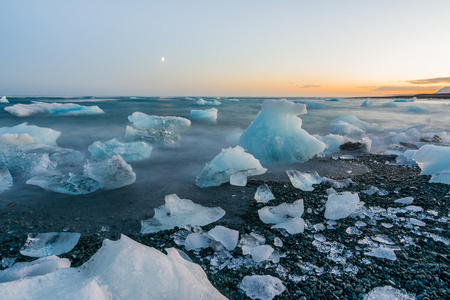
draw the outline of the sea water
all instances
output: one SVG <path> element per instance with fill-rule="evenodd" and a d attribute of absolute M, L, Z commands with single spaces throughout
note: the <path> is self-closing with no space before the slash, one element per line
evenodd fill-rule
<path fill-rule="evenodd" d="M 222 149 L 236 146 L 230 136 L 235 136 L 244 131 L 254 120 L 261 109 L 261 104 L 269 98 L 239 98 L 241 101 L 228 101 L 218 98 L 202 98 L 206 101 L 221 101 L 221 106 L 213 106 L 219 111 L 216 123 L 193 121 L 191 127 L 179 130 L 181 138 L 176 147 L 154 147 L 150 159 L 131 163 L 136 176 L 136 182 L 131 185 L 112 191 L 100 190 L 92 194 L 75 196 L 56 193 L 44 190 L 40 187 L 26 184 L 24 178 L 14 178 L 14 186 L 0 195 L 0 213 L 13 210 L 22 212 L 24 217 L 32 227 L 54 231 L 60 231 L 67 227 L 71 227 L 71 231 L 92 231 L 103 226 L 114 226 L 121 232 L 139 232 L 140 220 L 152 217 L 153 209 L 164 203 L 164 195 L 176 193 L 181 197 L 191 199 L 197 203 L 208 206 L 220 206 L 226 210 L 228 218 L 232 218 L 242 207 L 242 200 L 238 203 L 231 199 L 223 203 L 218 203 L 218 195 L 224 196 L 223 192 L 229 193 L 228 199 L 234 191 L 239 191 L 237 187 L 200 188 L 195 185 L 195 179 L 207 162 L 211 161 Z M 50 128 L 62 132 L 57 142 L 60 147 L 77 150 L 85 154 L 86 158 L 91 157 L 87 147 L 96 141 L 105 142 L 114 138 L 123 141 L 126 127 L 130 125 L 128 117 L 135 112 L 142 112 L 148 115 L 190 117 L 190 110 L 207 109 L 213 107 L 193 105 L 195 99 L 180 97 L 19 97 L 8 96 L 9 103 L 0 103 L 0 127 L 10 127 L 26 122 L 31 125 Z M 429 130 L 433 132 L 450 131 L 450 100 L 417 99 L 413 102 L 392 102 L 396 99 L 372 99 L 374 106 L 361 107 L 365 99 L 342 98 L 337 101 L 327 101 L 323 98 L 287 98 L 291 101 L 307 101 L 308 113 L 301 116 L 303 128 L 310 134 L 327 135 L 332 120 L 346 114 L 352 114 L 364 121 L 381 125 L 386 131 L 375 134 L 382 138 L 389 135 L 389 131 L 396 131 L 431 120 Z M 89 115 L 65 116 L 42 113 L 24 117 L 17 117 L 2 109 L 17 104 L 30 104 L 35 102 L 56 103 L 74 103 L 85 106 L 98 106 L 105 114 Z M 385 150 L 379 147 L 371 150 L 380 153 Z M 411 107 L 418 107 L 421 109 L 408 109 Z M 293 168 L 286 165 L 285 170 Z"/>

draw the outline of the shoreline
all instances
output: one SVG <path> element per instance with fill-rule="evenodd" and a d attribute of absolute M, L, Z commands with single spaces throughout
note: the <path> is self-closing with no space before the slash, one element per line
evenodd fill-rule
<path fill-rule="evenodd" d="M 225 218 L 202 228 L 205 232 L 218 224 L 239 231 L 240 236 L 251 231 L 266 237 L 266 242 L 282 254 L 279 264 L 266 261 L 234 269 L 227 266 L 219 270 L 212 268 L 208 258 L 214 256 L 214 249 L 207 248 L 197 252 L 189 251 L 174 242 L 174 235 L 184 233 L 182 229 L 173 229 L 147 235 L 133 234 L 127 235 L 132 239 L 162 251 L 166 248 L 174 247 L 186 252 L 191 259 L 204 268 L 210 281 L 222 294 L 230 299 L 247 299 L 237 288 L 243 277 L 250 274 L 271 275 L 280 278 L 286 286 L 286 291 L 274 299 L 360 299 L 373 288 L 388 285 L 414 293 L 418 299 L 444 299 L 450 292 L 449 245 L 433 239 L 431 233 L 449 241 L 449 185 L 429 183 L 429 176 L 419 176 L 420 168 L 394 165 L 395 157 L 372 154 L 362 154 L 351 160 L 340 160 L 324 159 L 324 166 L 335 164 L 340 172 L 330 176 L 335 179 L 351 178 L 356 184 L 336 191 L 358 192 L 366 210 L 362 214 L 327 223 L 323 216 L 323 210 L 329 185 L 316 185 L 313 192 L 305 192 L 294 188 L 288 180 L 273 174 L 261 180 L 250 179 L 246 187 L 233 187 L 227 184 L 217 188 L 220 192 L 229 191 L 234 204 L 241 202 L 242 211 L 235 212 L 242 222 L 238 222 Z M 273 206 L 284 202 L 291 203 L 298 199 L 304 199 L 305 211 L 303 216 L 308 226 L 303 234 L 290 235 L 274 229 L 259 220 L 257 210 L 266 205 L 254 202 L 253 196 L 256 188 L 266 182 L 277 199 L 266 204 Z M 26 239 L 27 228 L 13 223 L 18 220 L 9 218 L 0 224 L 0 257 L 17 257 L 17 262 L 35 260 L 21 255 L 19 251 Z M 107 232 L 92 232 L 83 235 L 76 247 L 69 252 L 59 256 L 69 258 L 72 262 L 72 267 L 78 267 L 88 260 L 99 248 L 104 238 L 119 239 L 119 233 L 112 229 Z M 368 247 L 360 242 L 366 237 L 372 237 L 376 235 L 389 236 L 399 250 L 395 251 L 397 259 L 393 261 L 364 255 Z M 376 212 L 393 208 L 405 207 L 393 201 L 405 197 L 414 197 L 413 205 L 422 207 L 424 212 L 412 214 L 407 212 L 384 218 Z M 317 247 L 320 234 L 326 239 L 323 246 L 335 243 L 344 247 L 338 257 L 345 257 L 346 263 L 338 262 L 325 250 Z M 390 192 L 385 196 L 362 193 L 371 186 Z M 338 164 L 342 162 L 347 166 L 366 166 L 368 170 L 352 173 Z M 420 218 L 421 213 L 426 226 L 408 226 L 409 218 Z M 347 234 L 348 227 L 354 227 L 357 220 L 367 224 L 358 228 L 360 234 Z M 230 252 L 234 258 L 242 257 L 242 251 L 238 247 Z M 326 224 L 327 229 L 318 231 L 311 226 L 320 223 Z M 284 247 L 273 247 L 275 237 L 281 238 Z M 221 206 L 218 198 L 208 206 Z M 393 223 L 393 228 L 383 227 L 382 222 Z M 349 266 L 356 266 L 358 271 L 355 275 Z M 312 264 L 313 270 L 305 269 Z M 32 232 L 39 232 L 36 226 Z"/>

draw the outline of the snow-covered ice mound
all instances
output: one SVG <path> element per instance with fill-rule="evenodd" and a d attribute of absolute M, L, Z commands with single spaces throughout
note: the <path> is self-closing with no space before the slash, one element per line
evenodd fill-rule
<path fill-rule="evenodd" d="M 20 124 L 13 127 L 0 127 L 0 135 L 9 134 L 28 134 L 32 138 L 35 143 L 43 144 L 51 146 L 57 146 L 56 141 L 62 133 L 49 128 L 34 126 L 36 125 L 29 125 L 25 121 L 25 123 Z"/>
<path fill-rule="evenodd" d="M 136 179 L 136 175 L 133 171 L 131 166 L 123 160 L 121 156 L 115 155 L 110 158 L 96 158 L 88 160 L 84 167 L 84 175 L 91 178 L 99 183 L 101 188 L 106 190 L 110 190 L 119 188 L 124 186 L 129 185 L 134 183 Z"/>
<path fill-rule="evenodd" d="M 129 142 L 141 140 L 154 144 L 159 144 L 168 146 L 175 145 L 181 137 L 176 131 L 177 130 L 190 127 L 191 121 L 185 118 L 172 116 L 160 116 L 150 115 L 140 112 L 135 112 L 128 118 L 132 125 L 133 126 L 127 126 L 126 129 L 125 140 Z"/>
<path fill-rule="evenodd" d="M 413 155 L 412 159 L 417 162 L 417 163 L 421 169 L 421 175 L 432 175 L 430 182 L 437 182 L 441 183 L 450 184 L 450 147 L 437 146 L 433 145 L 424 145 Z"/>
<path fill-rule="evenodd" d="M 122 143 L 115 138 L 114 138 L 104 143 L 99 141 L 95 142 L 88 147 L 90 153 L 92 158 L 103 157 L 111 157 L 115 155 L 119 155 L 127 162 L 132 162 L 144 160 L 149 158 L 151 154 L 153 147 L 149 144 L 145 142 L 141 141 L 125 143 Z"/>
<path fill-rule="evenodd" d="M 245 276 L 239 286 L 239 288 L 243 290 L 247 296 L 252 299 L 271 300 L 276 296 L 282 294 L 286 288 L 283 284 L 281 280 L 277 278 L 270 275 L 253 275 L 251 276 Z"/>
<path fill-rule="evenodd" d="M 227 299 L 212 286 L 201 267 L 183 258 L 175 248 L 166 249 L 167 255 L 157 250 L 138 243 L 127 237 L 122 235 L 120 240 L 116 241 L 105 240 L 100 250 L 87 262 L 79 268 L 62 268 L 41 276 L 28 277 L 21 280 L 12 281 L 0 284 L 0 299 L 126 299 Z"/>
<path fill-rule="evenodd" d="M 302 120 L 296 116 L 302 114 L 306 114 L 306 105 L 285 100 L 266 100 L 262 105 L 262 109 L 258 114 L 255 120 L 245 131 L 241 136 L 240 141 L 240 145 L 264 164 L 276 164 L 280 165 L 306 161 L 313 157 L 325 149 L 325 145 L 302 129 Z"/>
<path fill-rule="evenodd" d="M 336 220 L 348 217 L 348 216 L 356 211 L 360 202 L 358 194 L 354 194 L 350 192 L 344 192 L 337 194 L 332 194 L 328 195 L 328 199 L 326 203 L 325 216 L 326 219 Z"/>
<path fill-rule="evenodd" d="M 100 188 L 100 183 L 91 178 L 84 176 L 80 174 L 75 174 L 69 173 L 68 175 L 36 176 L 26 181 L 26 184 L 36 185 L 46 190 L 53 191 L 59 193 L 73 195 L 77 195 L 88 194 L 94 192 Z"/>
<path fill-rule="evenodd" d="M 78 242 L 81 235 L 79 233 L 69 232 L 52 232 L 48 233 L 37 233 L 29 234 L 26 242 L 22 248 L 19 250 L 22 255 L 33 257 L 43 257 L 53 255 L 59 255 L 67 252 L 73 249 Z"/>
<path fill-rule="evenodd" d="M 245 152 L 243 148 L 239 146 L 235 146 L 237 147 L 224 149 L 214 159 L 207 163 L 201 173 L 196 177 L 195 184 L 200 187 L 206 187 L 219 186 L 224 183 L 233 180 L 233 176 L 241 177 L 245 180 L 249 176 L 264 174 L 268 169 L 263 168 L 259 161 L 250 154 Z"/>
<path fill-rule="evenodd" d="M 165 204 L 155 209 L 154 217 L 150 219 L 141 221 L 142 228 L 141 229 L 142 234 L 157 232 L 162 230 L 171 229 L 177 226 L 183 229 L 186 225 L 197 226 L 203 226 L 217 221 L 225 215 L 225 211 L 219 207 L 204 207 L 188 199 L 181 199 L 175 194 L 165 196 Z"/>
<path fill-rule="evenodd" d="M 6 107 L 4 109 L 15 116 L 22 117 L 30 116 L 36 114 L 48 113 L 54 115 L 85 115 L 104 114 L 104 111 L 97 106 L 82 106 L 77 104 L 69 103 L 53 103 L 35 102 L 31 104 L 16 104 L 12 106 Z"/>
<path fill-rule="evenodd" d="M 190 113 L 190 119 L 191 121 L 202 122 L 214 123 L 217 121 L 218 111 L 216 108 L 209 108 L 211 109 L 201 110 L 191 110 Z"/>

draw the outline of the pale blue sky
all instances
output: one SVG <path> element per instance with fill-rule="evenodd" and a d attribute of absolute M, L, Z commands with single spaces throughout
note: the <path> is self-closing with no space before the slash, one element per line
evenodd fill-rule
<path fill-rule="evenodd" d="M 383 0 L 371 1 L 358 0 L 278 1 L 250 0 L 230 1 L 143 1 L 107 0 L 103 1 L 35 0 L 0 0 L 0 95 L 137 95 L 160 96 L 192 95 L 219 96 L 311 96 L 376 94 L 376 89 L 381 89 L 383 94 L 390 93 L 389 88 L 398 93 L 413 90 L 431 90 L 450 85 L 450 80 L 431 84 L 411 84 L 406 81 L 450 76 L 450 17 L 450 1 Z"/>

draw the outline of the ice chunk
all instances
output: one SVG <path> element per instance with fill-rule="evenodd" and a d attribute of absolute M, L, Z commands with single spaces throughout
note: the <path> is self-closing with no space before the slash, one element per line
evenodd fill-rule
<path fill-rule="evenodd" d="M 205 105 L 216 106 L 221 105 L 221 102 L 217 101 L 218 100 L 209 101 L 205 101 L 205 100 L 201 98 L 197 100 L 192 104 L 194 105 L 201 106 Z"/>
<path fill-rule="evenodd" d="M 211 229 L 208 233 L 213 239 L 223 244 L 227 250 L 232 251 L 237 245 L 239 237 L 239 231 L 230 229 L 223 226 L 218 225 Z"/>
<path fill-rule="evenodd" d="M 26 242 L 22 248 L 19 250 L 22 255 L 33 257 L 41 257 L 53 255 L 59 255 L 67 252 L 73 249 L 78 242 L 81 235 L 79 233 L 67 232 L 52 232 L 48 233 L 33 233 L 29 234 Z"/>
<path fill-rule="evenodd" d="M 36 114 L 48 113 L 54 115 L 85 115 L 102 114 L 105 112 L 97 106 L 89 106 L 89 107 L 71 103 L 53 103 L 35 102 L 31 104 L 16 104 L 5 108 L 6 111 L 14 115 L 19 117 L 23 117 L 30 116 Z"/>
<path fill-rule="evenodd" d="M 243 255 L 247 255 L 252 253 L 252 249 L 255 247 L 265 244 L 266 239 L 262 236 L 256 233 L 252 232 L 249 234 L 243 234 L 239 242 L 238 246 L 242 248 Z"/>
<path fill-rule="evenodd" d="M 314 189 L 313 185 L 316 184 L 320 184 L 322 181 L 322 179 L 317 172 L 307 173 L 303 173 L 296 170 L 287 170 L 286 172 L 293 186 L 304 191 L 313 191 Z"/>
<path fill-rule="evenodd" d="M 247 182 L 248 171 L 246 169 L 245 171 L 241 171 L 234 174 L 230 176 L 230 180 L 229 181 L 231 185 L 238 186 L 246 186 Z"/>
<path fill-rule="evenodd" d="M 56 163 L 51 161 L 48 153 L 28 153 L 24 151 L 18 149 L 12 146 L 4 144 L 0 144 L 0 164 L 4 164 L 9 170 L 11 174 L 30 173 L 33 177 L 47 171 L 56 169 Z"/>
<path fill-rule="evenodd" d="M 419 166 L 422 170 L 421 175 L 432 175 L 436 173 L 441 171 L 450 169 L 450 147 L 437 146 L 433 145 L 426 145 L 422 147 L 414 154 L 413 159 L 417 162 Z"/>
<path fill-rule="evenodd" d="M 251 254 L 252 258 L 255 262 L 261 262 L 269 259 L 272 254 L 274 251 L 274 250 L 271 246 L 267 245 L 260 245 L 255 247 L 254 246 L 251 250 Z"/>
<path fill-rule="evenodd" d="M 217 121 L 218 114 L 218 110 L 215 108 L 209 108 L 211 109 L 201 110 L 191 110 L 189 119 L 192 121 L 214 123 Z"/>
<path fill-rule="evenodd" d="M 252 299 L 271 300 L 276 296 L 282 294 L 286 288 L 283 284 L 280 279 L 269 275 L 254 275 L 250 276 L 245 276 L 239 286 L 239 288 L 243 290 L 247 296 Z"/>
<path fill-rule="evenodd" d="M 277 206 L 266 206 L 258 210 L 258 214 L 262 222 L 268 224 L 273 223 L 277 224 L 282 223 L 288 221 L 293 218 L 300 218 L 304 212 L 304 208 L 303 199 L 299 199 L 291 204 L 283 203 Z"/>
<path fill-rule="evenodd" d="M 9 103 L 8 98 L 7 100 L 6 96 L 2 96 L 0 99 L 0 103 Z"/>
<path fill-rule="evenodd" d="M 377 187 L 372 186 L 368 189 L 363 191 L 362 192 L 368 195 L 372 195 L 377 194 L 379 196 L 385 196 L 389 194 L 390 193 L 386 191 Z"/>
<path fill-rule="evenodd" d="M 254 158 L 251 154 L 245 152 L 243 148 L 239 146 L 233 148 L 223 149 L 213 160 L 206 164 L 203 170 L 197 177 L 195 181 L 196 185 L 200 187 L 205 187 L 218 186 L 230 180 L 231 175 L 244 171 L 246 176 L 250 176 L 264 174 L 267 169 L 263 168 L 258 160 Z"/>
<path fill-rule="evenodd" d="M 409 221 L 412 225 L 417 226 L 422 226 L 420 227 L 426 226 L 426 223 L 422 221 L 418 220 L 414 218 L 410 218 Z"/>
<path fill-rule="evenodd" d="M 428 113 L 428 111 L 418 106 L 405 106 L 399 111 L 401 112 L 408 113 L 412 113 L 421 114 Z"/>
<path fill-rule="evenodd" d="M 314 137 L 321 141 L 325 144 L 325 149 L 324 149 L 323 153 L 328 154 L 340 151 L 339 147 L 347 141 L 347 138 L 341 135 L 333 134 L 329 134 L 325 136 L 314 135 Z"/>
<path fill-rule="evenodd" d="M 6 133 L 1 135 L 0 136 L 0 143 L 5 144 L 11 145 L 15 147 L 21 146 L 23 145 L 30 144 L 34 143 L 34 140 L 29 134 L 25 133 L 21 134 L 13 133 L 15 134 Z"/>
<path fill-rule="evenodd" d="M 185 242 L 185 246 L 186 250 L 190 251 L 191 250 L 197 250 L 202 248 L 206 248 L 210 245 L 208 238 L 204 235 L 200 233 L 190 233 L 186 238 Z"/>
<path fill-rule="evenodd" d="M 347 122 L 340 120 L 331 124 L 329 131 L 331 134 L 349 136 L 353 137 L 357 137 L 364 133 L 364 131 L 356 126 Z"/>
<path fill-rule="evenodd" d="M 356 127 L 365 132 L 372 132 L 374 133 L 379 132 L 383 132 L 384 130 L 379 124 L 375 123 L 370 123 L 363 121 L 359 119 L 355 116 L 351 114 L 346 114 L 336 119 L 332 120 L 332 125 L 340 121 L 343 121 Z M 329 131 L 332 133 L 334 132 Z"/>
<path fill-rule="evenodd" d="M 366 300 L 414 300 L 416 299 L 414 295 L 410 294 L 406 293 L 408 292 L 401 291 L 390 286 L 385 286 L 383 287 L 377 287 L 373 289 L 367 294 L 365 294 L 363 299 Z"/>
<path fill-rule="evenodd" d="M 330 178 L 324 177 L 322 177 L 322 182 L 320 182 L 324 185 L 328 185 L 336 189 L 347 188 L 352 184 L 353 184 L 353 181 L 349 178 L 341 180 L 334 180 Z"/>
<path fill-rule="evenodd" d="M 275 237 L 274 240 L 274 246 L 279 247 L 283 247 L 283 243 L 281 239 L 279 237 Z"/>
<path fill-rule="evenodd" d="M 365 255 L 384 259 L 388 259 L 392 261 L 395 261 L 397 258 L 395 254 L 394 249 L 389 248 L 381 246 L 382 247 L 375 248 L 371 248 L 369 252 L 364 252 Z"/>
<path fill-rule="evenodd" d="M 0 128 L 0 135 L 7 134 L 5 133 L 12 134 L 28 134 L 32 138 L 34 142 L 51 146 L 57 146 L 56 141 L 62 133 L 52 129 L 43 127 L 39 127 L 34 125 L 28 125 L 25 121 L 25 123 L 20 124 L 13 127 L 4 127 Z"/>
<path fill-rule="evenodd" d="M 13 185 L 13 179 L 7 167 L 3 166 L 2 168 L 0 165 L 0 193 L 12 187 Z"/>
<path fill-rule="evenodd" d="M 129 185 L 134 183 L 136 179 L 136 175 L 133 171 L 131 165 L 127 164 L 120 155 L 115 155 L 110 158 L 97 158 L 88 160 L 84 167 L 84 175 L 95 180 L 100 183 L 100 187 L 104 189 L 109 190 L 116 189 L 124 186 Z"/>
<path fill-rule="evenodd" d="M 59 258 L 54 255 L 50 255 L 52 256 L 43 257 L 31 262 L 19 262 L 15 264 L 11 267 L 0 272 L 0 283 L 13 281 L 21 279 L 28 277 L 38 276 L 53 272 L 58 269 L 65 268 L 69 268 L 71 263 L 69 259 L 65 258 Z"/>
<path fill-rule="evenodd" d="M 296 217 L 295 218 L 289 219 L 289 220 L 272 226 L 271 228 L 274 229 L 284 229 L 290 234 L 294 234 L 303 233 L 304 231 L 305 226 L 305 222 L 302 218 Z"/>
<path fill-rule="evenodd" d="M 94 192 L 100 188 L 100 184 L 92 178 L 86 177 L 80 174 L 74 174 L 70 173 L 67 175 L 39 176 L 34 177 L 26 181 L 26 184 L 36 185 L 41 187 L 41 188 L 59 193 L 73 195 L 77 195 L 86 194 Z"/>
<path fill-rule="evenodd" d="M 240 139 L 240 145 L 252 154 L 264 164 L 276 164 L 280 165 L 306 161 L 313 157 L 325 149 L 325 144 L 315 138 L 302 129 L 302 121 L 297 115 L 306 113 L 306 108 L 305 104 L 295 103 L 285 100 L 266 100 L 262 105 L 262 110 L 258 114 L 255 121 L 245 130 Z"/>
<path fill-rule="evenodd" d="M 165 196 L 165 204 L 155 209 L 154 217 L 150 219 L 141 221 L 142 228 L 140 233 L 146 234 L 174 228 L 176 226 L 183 228 L 187 225 L 196 226 L 203 226 L 217 221 L 225 215 L 225 211 L 219 207 L 208 208 L 195 203 L 188 199 L 181 199 L 175 194 Z"/>
<path fill-rule="evenodd" d="M 111 157 L 115 155 L 119 155 L 127 162 L 133 162 L 148 159 L 150 156 L 153 148 L 148 143 L 141 141 L 136 142 L 124 143 L 119 142 L 116 138 L 114 138 L 104 143 L 97 141 L 90 145 L 88 148 L 92 158 L 103 157 Z"/>
<path fill-rule="evenodd" d="M 95 278 L 99 285 L 106 288 L 112 299 L 225 299 L 210 283 L 201 267 L 184 259 L 175 248 L 166 249 L 167 255 L 155 249 L 145 246 L 134 241 L 127 237 L 122 235 L 121 239 L 117 241 L 105 240 L 101 249 L 79 269 L 86 278 Z"/>
<path fill-rule="evenodd" d="M 385 244 L 389 245 L 393 245 L 395 244 L 388 236 L 379 234 L 373 237 L 372 236 L 372 240 Z"/>
<path fill-rule="evenodd" d="M 265 182 L 264 184 L 260 185 L 257 190 L 254 196 L 254 197 L 257 202 L 266 203 L 270 201 L 275 199 L 275 197 L 271 191 L 269 187 Z"/>
<path fill-rule="evenodd" d="M 326 203 L 325 216 L 326 219 L 336 220 L 348 217 L 351 213 L 355 212 L 357 208 L 360 201 L 357 192 L 356 194 L 349 192 L 344 192 L 342 193 L 330 194 Z"/>
<path fill-rule="evenodd" d="M 374 102 L 370 99 L 366 99 L 361 106 L 362 107 L 369 107 L 374 105 Z"/>
<path fill-rule="evenodd" d="M 168 116 L 165 117 L 145 114 L 141 112 L 135 112 L 128 118 L 132 125 L 126 127 L 125 141 L 136 141 L 141 140 L 146 141 L 152 144 L 159 144 L 169 146 L 176 144 L 180 137 L 175 131 L 179 129 L 190 127 L 191 121 L 185 118 L 180 117 Z"/>
<path fill-rule="evenodd" d="M 413 203 L 414 199 L 413 197 L 407 197 L 399 199 L 398 199 L 393 202 L 398 203 L 408 205 Z"/>

